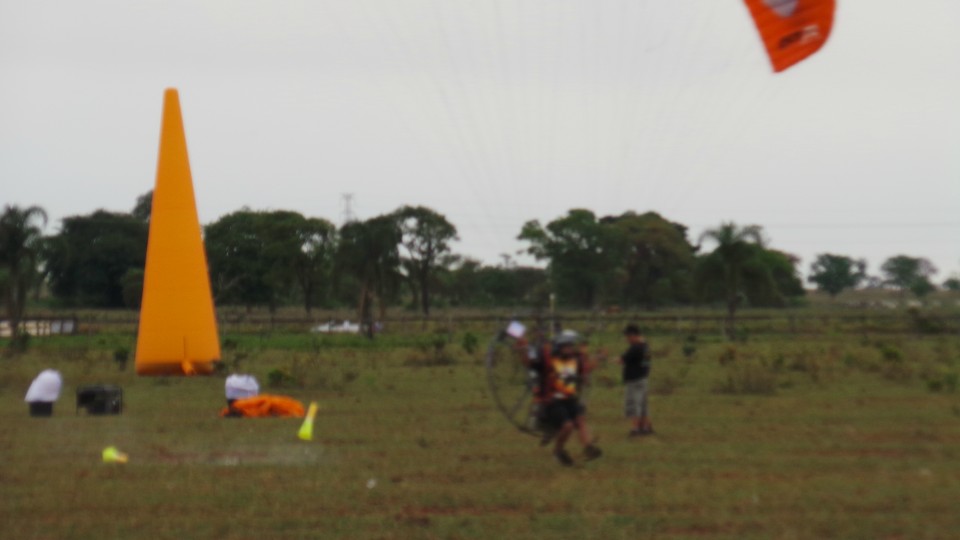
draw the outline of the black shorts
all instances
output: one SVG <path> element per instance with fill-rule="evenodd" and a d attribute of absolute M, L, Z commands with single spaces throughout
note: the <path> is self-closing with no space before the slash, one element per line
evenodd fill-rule
<path fill-rule="evenodd" d="M 576 417 L 585 414 L 586 408 L 576 399 L 564 399 L 550 402 L 547 406 L 545 413 L 546 424 L 553 429 L 559 429 L 568 421 L 574 421 Z"/>

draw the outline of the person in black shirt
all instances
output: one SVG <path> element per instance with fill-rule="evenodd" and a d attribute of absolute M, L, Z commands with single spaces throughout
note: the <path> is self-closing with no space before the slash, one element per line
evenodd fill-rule
<path fill-rule="evenodd" d="M 630 419 L 631 425 L 630 437 L 654 434 L 648 410 L 648 377 L 650 372 L 651 362 L 648 345 L 638 326 L 630 323 L 624 330 L 624 334 L 629 344 L 629 348 L 620 358 L 620 362 L 623 366 L 623 378 L 625 389 L 624 405 L 625 409 L 625 416 Z"/>

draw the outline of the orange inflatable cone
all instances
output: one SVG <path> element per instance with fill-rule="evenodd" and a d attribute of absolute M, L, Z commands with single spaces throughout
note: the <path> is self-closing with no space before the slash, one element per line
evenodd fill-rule
<path fill-rule="evenodd" d="M 196 205 L 178 94 L 174 88 L 165 91 L 163 118 L 156 182 L 153 194 L 145 273 L 136 351 L 136 370 L 139 375 L 179 375 L 210 374 L 221 355 L 206 259 Z"/>

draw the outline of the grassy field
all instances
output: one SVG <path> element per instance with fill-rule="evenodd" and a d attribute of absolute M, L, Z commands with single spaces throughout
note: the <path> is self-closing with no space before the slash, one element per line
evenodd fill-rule
<path fill-rule="evenodd" d="M 617 365 L 606 365 L 596 374 L 589 398 L 590 418 L 606 455 L 571 469 L 561 468 L 535 439 L 512 430 L 494 408 L 486 384 L 481 351 L 465 352 L 460 330 L 439 347 L 429 337 L 386 335 L 373 344 L 349 337 L 316 338 L 296 333 L 225 335 L 225 368 L 256 374 L 264 391 L 321 403 L 313 442 L 297 440 L 297 419 L 220 419 L 224 378 L 140 378 L 113 362 L 117 348 L 133 349 L 132 335 L 114 334 L 34 339 L 26 356 L 0 359 L 0 537 L 11 538 L 732 538 L 956 539 L 960 524 L 960 342 L 955 335 L 751 335 L 748 341 L 731 344 L 712 336 L 654 335 L 653 416 L 657 436 L 627 439 Z M 51 418 L 29 418 L 22 396 L 36 372 L 49 367 L 63 372 L 66 386 Z M 118 384 L 123 388 L 127 408 L 122 415 L 97 417 L 74 414 L 74 388 L 95 383 Z M 112 444 L 131 456 L 126 465 L 101 463 L 100 451 Z M 592 336 L 594 344 L 620 350 L 621 342 L 612 330 Z"/>

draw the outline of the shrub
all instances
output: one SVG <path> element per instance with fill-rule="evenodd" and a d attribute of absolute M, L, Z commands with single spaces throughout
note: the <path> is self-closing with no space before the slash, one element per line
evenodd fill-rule
<path fill-rule="evenodd" d="M 128 348 L 122 346 L 115 349 L 113 354 L 113 358 L 119 370 L 121 371 L 125 370 L 129 357 L 130 352 Z"/>
<path fill-rule="evenodd" d="M 359 371 L 351 369 L 347 369 L 342 372 L 342 380 L 344 384 L 349 384 L 356 380 L 360 375 Z"/>
<path fill-rule="evenodd" d="M 686 339 L 682 348 L 682 351 L 685 358 L 690 359 L 695 355 L 696 351 L 696 339 L 697 339 L 695 334 L 690 334 Z"/>
<path fill-rule="evenodd" d="M 738 394 L 771 395 L 776 392 L 778 385 L 778 379 L 776 373 L 767 366 L 760 362 L 748 361 L 729 364 L 725 369 L 726 375 L 714 387 L 714 392 L 726 394 Z"/>
<path fill-rule="evenodd" d="M 741 343 L 748 343 L 750 336 L 750 331 L 745 328 L 741 328 L 736 331 L 735 330 L 734 339 Z"/>
<path fill-rule="evenodd" d="M 479 339 L 476 335 L 471 332 L 466 332 L 462 339 L 461 346 L 465 352 L 469 355 L 473 355 L 477 351 L 479 347 Z"/>
<path fill-rule="evenodd" d="M 913 368 L 904 361 L 904 356 L 901 350 L 894 346 L 882 343 L 877 345 L 881 355 L 882 364 L 880 370 L 882 376 L 887 379 L 892 381 L 905 382 L 911 379 L 913 375 Z"/>
<path fill-rule="evenodd" d="M 456 363 L 456 359 L 448 353 L 446 346 L 451 342 L 450 332 L 444 328 L 438 328 L 428 340 L 419 346 L 419 353 L 414 355 L 407 359 L 404 365 L 417 367 L 440 366 L 448 366 Z"/>
<path fill-rule="evenodd" d="M 267 373 L 267 380 L 268 386 L 275 388 L 285 386 L 293 382 L 293 377 L 285 371 L 278 368 L 276 368 Z"/>
<path fill-rule="evenodd" d="M 886 363 L 901 363 L 903 359 L 903 354 L 901 350 L 894 346 L 883 343 L 879 343 L 877 346 L 881 354 L 882 360 Z"/>
<path fill-rule="evenodd" d="M 864 372 L 873 373 L 879 371 L 881 361 L 871 354 L 863 354 L 863 351 L 846 351 L 841 358 L 841 361 L 846 368 L 857 369 Z"/>
<path fill-rule="evenodd" d="M 936 373 L 928 374 L 924 376 L 929 391 L 937 393 L 955 393 L 960 385 L 960 373 L 953 371 L 942 370 Z"/>
<path fill-rule="evenodd" d="M 231 368 L 234 372 L 242 372 L 241 366 L 242 362 L 249 356 L 246 352 L 233 350 L 232 356 L 230 360 Z M 219 363 L 224 365 L 224 362 Z"/>
<path fill-rule="evenodd" d="M 737 351 L 736 347 L 732 345 L 728 345 L 723 350 L 718 358 L 718 360 L 721 366 L 726 366 L 735 362 L 737 358 Z"/>
<path fill-rule="evenodd" d="M 920 311 L 919 308 L 909 308 L 907 312 L 911 320 L 911 324 L 916 332 L 922 334 L 937 334 L 946 332 L 946 326 L 943 321 L 935 317 Z"/>
<path fill-rule="evenodd" d="M 808 374 L 813 382 L 819 382 L 821 377 L 822 363 L 818 355 L 812 355 L 808 352 L 804 351 L 798 353 L 788 362 L 780 355 L 775 359 L 773 364 L 775 368 L 779 366 L 785 366 L 791 371 Z"/>
<path fill-rule="evenodd" d="M 857 368 L 861 367 L 863 363 L 859 355 L 858 355 L 853 352 L 848 351 L 843 354 L 841 361 L 844 366 L 848 368 Z"/>

